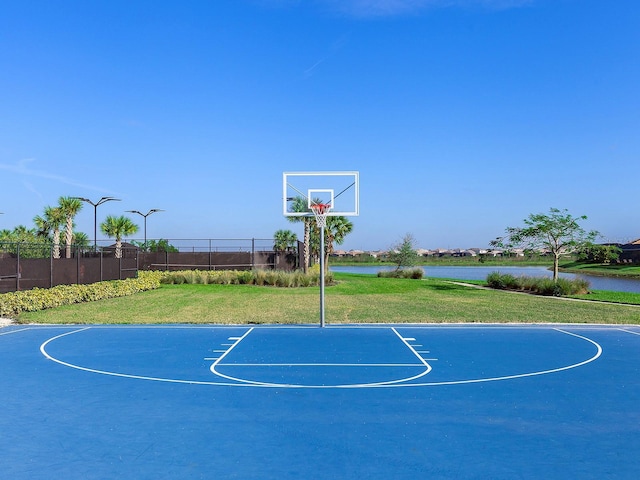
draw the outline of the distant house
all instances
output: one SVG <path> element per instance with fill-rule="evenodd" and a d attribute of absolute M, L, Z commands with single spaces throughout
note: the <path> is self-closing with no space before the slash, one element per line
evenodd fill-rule
<path fill-rule="evenodd" d="M 640 263 L 640 238 L 633 241 L 619 246 L 622 251 L 619 257 L 619 262 L 624 263 Z"/>
<path fill-rule="evenodd" d="M 477 256 L 476 252 L 474 250 L 470 249 L 454 249 L 452 250 L 451 251 L 451 256 L 458 257 L 473 257 Z"/>

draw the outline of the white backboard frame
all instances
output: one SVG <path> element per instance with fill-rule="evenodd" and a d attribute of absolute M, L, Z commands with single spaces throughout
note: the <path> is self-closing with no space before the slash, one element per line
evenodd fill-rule
<path fill-rule="evenodd" d="M 283 172 L 283 216 L 288 217 L 312 217 L 313 213 L 310 207 L 314 200 L 318 199 L 322 202 L 331 205 L 326 216 L 341 216 L 350 217 L 359 215 L 359 172 L 355 171 L 306 171 L 302 172 Z M 290 210 L 291 202 L 296 197 L 303 197 L 309 209 L 305 212 L 295 212 Z"/>

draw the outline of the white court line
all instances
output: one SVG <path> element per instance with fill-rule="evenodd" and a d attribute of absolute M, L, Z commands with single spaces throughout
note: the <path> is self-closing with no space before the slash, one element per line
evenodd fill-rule
<path fill-rule="evenodd" d="M 267 363 L 269 364 L 261 363 L 260 364 L 254 363 L 224 363 L 223 367 L 234 367 L 238 366 L 243 367 L 315 367 L 424 367 L 424 363 L 406 364 L 408 363 L 398 364 L 387 363 L 367 364 L 359 363 L 355 364 L 337 363 Z"/>
<path fill-rule="evenodd" d="M 18 329 L 0 333 L 0 336 L 7 335 L 11 334 L 25 331 L 29 330 L 33 330 L 32 329 L 31 327 L 25 327 L 27 328 Z"/>
<path fill-rule="evenodd" d="M 637 332 L 625 329 L 617 329 L 620 331 L 631 334 L 636 335 L 640 335 L 640 332 Z"/>
<path fill-rule="evenodd" d="M 46 352 L 47 345 L 51 342 L 65 336 L 86 331 L 95 327 L 86 327 L 78 329 L 50 338 L 41 345 L 40 350 L 45 357 L 61 365 L 83 371 L 115 377 L 181 384 L 240 387 L 291 388 L 326 389 L 335 388 L 375 388 L 441 386 L 459 385 L 508 380 L 550 374 L 579 367 L 592 362 L 599 358 L 603 351 L 601 346 L 595 341 L 581 335 L 558 328 L 553 328 L 552 330 L 584 340 L 594 345 L 597 351 L 592 357 L 577 363 L 557 368 L 541 371 L 487 378 L 421 383 L 404 383 L 384 382 L 368 384 L 324 385 L 296 385 L 261 383 L 216 382 L 165 378 L 120 373 L 94 369 L 72 364 L 55 358 Z M 417 355 L 423 365 L 428 365 L 425 359 Z M 253 328 L 250 328 L 239 340 L 244 339 Z M 622 330 L 628 333 L 636 334 L 637 333 L 626 330 Z M 405 326 L 398 326 L 398 328 L 414 328 Z M 395 333 L 402 339 L 401 335 L 396 331 Z M 567 325 L 567 327 L 575 327 L 575 325 Z M 225 355 L 229 354 L 230 348 Z"/>
<path fill-rule="evenodd" d="M 396 385 L 399 386 L 434 386 L 457 385 L 500 381 L 537 376 L 555 373 L 579 367 L 585 365 L 594 361 L 600 357 L 603 351 L 602 347 L 595 341 L 583 336 L 557 328 L 553 328 L 553 330 L 582 339 L 596 346 L 597 351 L 595 355 L 588 359 L 578 363 L 552 369 L 541 371 L 528 373 L 486 378 L 454 381 L 447 381 L 427 383 Z"/>
<path fill-rule="evenodd" d="M 226 379 L 256 386 L 267 387 L 294 388 L 360 388 L 386 386 L 392 386 L 396 384 L 407 382 L 420 378 L 430 372 L 432 368 L 400 334 L 394 328 L 390 328 L 396 335 L 415 356 L 419 360 L 419 364 L 410 364 L 410 368 L 419 367 L 424 368 L 424 371 L 416 375 L 399 379 L 381 382 L 351 384 L 329 385 L 283 384 L 251 380 L 224 374 L 218 371 L 216 367 L 221 366 L 239 366 L 239 364 L 232 363 L 226 364 L 221 364 L 222 360 L 243 340 L 244 340 L 253 329 L 247 332 L 217 361 L 213 363 L 210 369 L 213 374 Z M 317 367 L 327 366 L 336 367 L 360 367 L 373 366 L 373 364 L 326 364 L 310 363 L 308 364 L 259 364 L 260 367 L 279 366 L 294 367 L 294 366 Z M 393 364 L 381 364 L 382 366 L 388 367 Z"/>
<path fill-rule="evenodd" d="M 169 383 L 197 385 L 233 386 L 245 386 L 237 383 L 228 383 L 204 381 L 191 380 L 173 379 L 120 373 L 88 368 L 62 361 L 53 357 L 46 352 L 46 346 L 51 342 L 62 337 L 91 329 L 93 327 L 87 327 L 59 335 L 51 338 L 44 342 L 40 348 L 41 353 L 48 359 L 61 365 L 86 372 L 110 376 L 140 380 L 156 381 L 160 382 Z"/>

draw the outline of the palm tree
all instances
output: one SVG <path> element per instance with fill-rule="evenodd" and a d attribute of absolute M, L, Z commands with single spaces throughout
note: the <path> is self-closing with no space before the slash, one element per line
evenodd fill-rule
<path fill-rule="evenodd" d="M 325 236 L 325 253 L 325 270 L 328 270 L 328 261 L 329 257 L 334 251 L 334 244 L 340 244 L 344 243 L 345 238 L 353 229 L 353 224 L 345 216 L 328 216 L 326 219 L 326 225 L 324 230 Z M 315 249 L 319 250 L 319 243 L 320 229 L 316 226 L 313 230 Z M 318 256 L 322 253 L 318 252 Z"/>
<path fill-rule="evenodd" d="M 51 227 L 46 217 L 41 216 L 37 215 L 32 219 L 35 225 L 37 230 L 37 236 L 42 237 L 48 238 L 51 231 Z"/>
<path fill-rule="evenodd" d="M 295 233 L 289 230 L 277 230 L 274 235 L 274 245 L 273 247 L 276 252 L 283 252 L 288 251 L 294 248 L 297 242 L 297 237 Z"/>
<path fill-rule="evenodd" d="M 73 220 L 76 214 L 82 209 L 83 203 L 81 200 L 73 197 L 59 197 L 59 207 L 63 212 L 66 222 L 65 230 L 66 258 L 71 258 L 71 247 L 73 239 Z"/>
<path fill-rule="evenodd" d="M 274 235 L 274 244 L 273 248 L 276 253 L 276 264 L 278 264 L 280 253 L 285 253 L 285 259 L 295 262 L 296 256 L 291 253 L 294 250 L 297 243 L 297 237 L 295 233 L 289 230 L 277 230 Z"/>
<path fill-rule="evenodd" d="M 49 206 L 45 208 L 43 216 L 38 216 L 34 217 L 34 222 L 38 230 L 38 235 L 48 237 L 51 231 L 52 233 L 53 253 L 53 258 L 60 258 L 60 227 L 65 221 L 64 213 L 60 207 L 51 207 Z"/>
<path fill-rule="evenodd" d="M 293 223 L 303 222 L 304 226 L 303 255 L 304 261 L 303 270 L 306 274 L 310 263 L 310 242 L 311 229 L 314 219 L 313 217 L 301 216 L 292 216 L 286 218 Z M 290 211 L 299 213 L 310 212 L 306 199 L 299 196 L 294 198 Z"/>
<path fill-rule="evenodd" d="M 90 241 L 88 235 L 82 232 L 74 232 L 73 237 L 73 244 L 77 247 L 81 247 L 79 248 L 85 249 L 89 247 Z"/>
<path fill-rule="evenodd" d="M 134 234 L 138 231 L 139 227 L 130 219 L 128 217 L 122 216 L 117 217 L 109 215 L 100 226 L 101 231 L 109 237 L 114 237 L 116 241 L 115 255 L 117 259 L 122 257 L 122 237 Z"/>

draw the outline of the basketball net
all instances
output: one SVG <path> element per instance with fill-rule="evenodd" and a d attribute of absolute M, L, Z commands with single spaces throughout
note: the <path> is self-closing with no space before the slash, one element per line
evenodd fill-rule
<path fill-rule="evenodd" d="M 330 208 L 329 204 L 318 203 L 311 206 L 311 208 L 315 217 L 318 228 L 326 228 L 326 220 L 327 214 Z"/>

